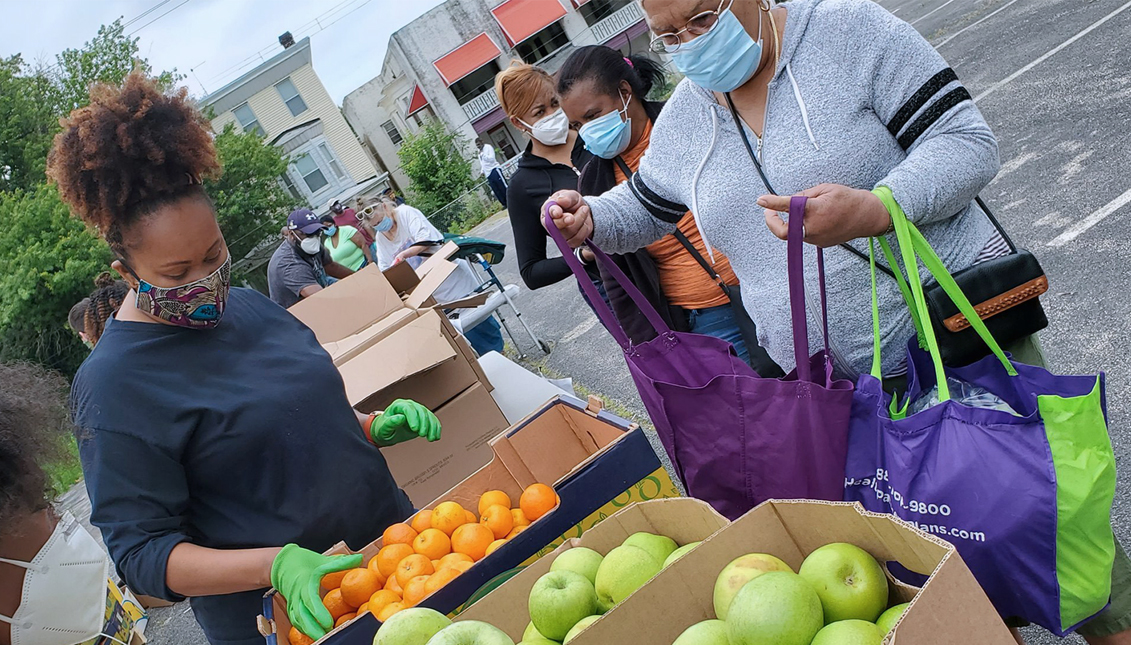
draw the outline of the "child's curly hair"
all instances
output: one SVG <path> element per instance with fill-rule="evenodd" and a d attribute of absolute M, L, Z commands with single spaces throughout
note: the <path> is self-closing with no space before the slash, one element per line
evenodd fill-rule
<path fill-rule="evenodd" d="M 127 284 L 123 281 L 115 278 L 108 272 L 103 272 L 94 281 L 96 289 L 88 298 L 89 304 L 84 317 L 84 331 L 90 341 L 96 345 L 104 331 L 107 321 L 115 315 L 123 303 L 129 291 Z"/>
<path fill-rule="evenodd" d="M 207 120 L 187 97 L 187 89 L 183 87 L 172 93 L 163 93 L 154 81 L 135 69 L 119 87 L 101 84 L 91 87 L 91 104 L 74 111 L 62 121 L 63 131 L 56 135 L 47 163 L 47 174 L 58 187 L 62 198 L 82 220 L 99 231 L 116 253 L 125 257 L 123 232 L 140 219 L 164 205 L 187 196 L 207 197 L 201 185 L 202 179 L 219 175 L 220 165 Z"/>
<path fill-rule="evenodd" d="M 69 428 L 65 402 L 66 383 L 60 376 L 36 366 L 24 363 L 0 364 L 0 536 L 20 516 L 36 512 L 47 507 L 49 482 L 42 465 L 61 456 Z"/>

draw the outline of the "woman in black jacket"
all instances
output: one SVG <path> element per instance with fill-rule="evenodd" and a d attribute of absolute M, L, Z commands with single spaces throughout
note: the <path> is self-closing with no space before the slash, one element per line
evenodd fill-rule
<path fill-rule="evenodd" d="M 515 240 L 515 248 L 521 277 L 528 288 L 534 290 L 554 284 L 572 276 L 564 258 L 547 258 L 547 234 L 541 223 L 541 208 L 550 195 L 559 190 L 576 190 L 578 186 L 578 169 L 590 157 L 578 144 L 577 133 L 569 129 L 567 119 L 560 108 L 554 80 L 546 71 L 531 65 L 516 62 L 496 76 L 495 89 L 501 106 L 515 127 L 526 132 L 531 139 L 518 163 L 518 168 L 509 180 L 507 192 L 508 212 Z M 586 250 L 582 256 L 596 285 L 600 283 L 600 277 Z"/>

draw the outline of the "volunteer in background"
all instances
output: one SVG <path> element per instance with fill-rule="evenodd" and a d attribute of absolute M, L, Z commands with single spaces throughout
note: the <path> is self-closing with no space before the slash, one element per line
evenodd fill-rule
<path fill-rule="evenodd" d="M 268 266 L 268 284 L 270 299 L 286 309 L 330 285 L 337 279 L 348 277 L 354 271 L 335 262 L 321 240 L 325 225 L 308 209 L 298 209 L 289 214 L 286 226 L 282 232 L 283 240 L 270 259 Z"/>
<path fill-rule="evenodd" d="M 68 324 L 72 329 L 80 338 L 83 343 L 88 349 L 92 349 L 93 345 L 85 333 L 85 316 L 90 303 L 90 298 L 87 297 L 75 304 L 70 310 L 68 316 Z"/>
<path fill-rule="evenodd" d="M 528 134 L 530 140 L 509 182 L 507 193 L 508 213 L 512 229 L 520 274 L 528 289 L 536 290 L 559 282 L 573 275 L 563 258 L 547 258 L 548 235 L 540 223 L 542 203 L 555 191 L 577 189 L 578 171 L 573 157 L 578 140 L 576 132 L 569 130 L 568 120 L 560 107 L 553 77 L 541 68 L 515 61 L 495 77 L 495 89 L 500 105 L 514 126 Z M 583 260 L 594 283 L 601 285 L 600 273 L 586 250 Z M 590 156 L 580 150 L 577 166 Z"/>
<path fill-rule="evenodd" d="M 130 295 L 73 381 L 71 406 L 94 524 L 100 529 L 120 575 L 135 592 L 173 601 L 191 597 L 194 613 L 212 645 L 262 645 L 256 622 L 266 587 L 275 586 L 287 600 L 288 615 L 300 630 L 316 638 L 333 625 L 315 592 L 322 574 L 358 565 L 362 556 L 329 558 L 318 554 L 341 540 L 357 549 L 412 513 L 413 506 L 394 481 L 378 448 L 416 438 L 439 439 L 439 421 L 420 404 L 398 400 L 382 413 L 366 417 L 350 408 L 339 373 L 308 327 L 252 289 L 230 288 L 231 257 L 201 180 L 218 174 L 219 164 L 208 123 L 182 89 L 163 95 L 154 82 L 135 70 L 119 88 L 96 85 L 89 105 L 70 114 L 49 155 L 47 172 L 72 210 L 105 238 L 116 258 L 112 266 L 132 288 Z"/>
<path fill-rule="evenodd" d="M 864 0 L 797 0 L 775 7 L 757 0 L 645 0 L 643 6 L 656 50 L 667 51 L 687 78 L 678 86 L 653 128 L 650 150 L 631 181 L 595 198 L 569 192 L 555 194 L 551 216 L 573 246 L 590 236 L 605 249 L 620 252 L 640 248 L 673 231 L 690 203 L 705 244 L 715 243 L 728 256 L 748 298 L 746 302 L 772 357 L 787 370 L 794 367 L 784 240 L 788 226 L 781 216 L 793 194 L 807 195 L 805 241 L 824 248 L 830 313 L 829 336 L 836 369 L 843 374 L 869 372 L 873 351 L 868 263 L 835 246 L 849 241 L 867 253 L 866 238 L 890 233 L 892 220 L 873 188 L 887 188 L 952 272 L 1009 251 L 1001 237 L 972 201 L 999 171 L 998 148 L 993 133 L 945 61 L 914 28 L 875 3 Z M 1078 630 L 1091 644 L 1131 644 L 1131 563 L 1121 548 L 1116 550 L 1110 607 Z M 894 279 L 879 282 L 885 380 L 905 377 L 906 342 L 916 332 Z M 749 155 L 760 158 L 767 179 L 782 196 L 769 195 Z M 752 200 L 758 195 L 765 225 L 756 220 Z"/>
<path fill-rule="evenodd" d="M 478 155 L 482 172 L 496 198 L 505 209 L 507 206 L 507 185 L 498 162 L 495 148 L 480 138 L 476 138 L 475 143 L 479 150 Z"/>
<path fill-rule="evenodd" d="M 104 333 L 107 322 L 114 316 L 123 303 L 129 290 L 128 284 L 119 279 L 114 279 L 109 272 L 104 272 L 95 279 L 95 290 L 89 297 L 90 305 L 85 314 L 84 321 L 84 327 L 92 349 Z"/>
<path fill-rule="evenodd" d="M 434 245 L 417 245 L 418 241 L 443 243 L 443 236 L 419 210 L 407 205 L 396 206 L 391 200 L 381 200 L 377 205 L 365 207 L 362 214 L 370 221 L 377 232 L 377 262 L 382 271 L 400 262 L 406 262 L 415 269 L 425 262 L 422 253 L 434 251 L 438 247 Z M 438 302 L 453 302 L 473 294 L 481 284 L 466 259 L 453 260 L 458 268 L 433 293 Z M 504 345 L 499 324 L 491 315 L 470 329 L 462 329 L 462 333 L 478 354 L 482 355 L 490 351 L 502 352 Z M 456 312 L 457 317 L 472 310 L 464 309 Z"/>
<path fill-rule="evenodd" d="M 357 226 L 356 216 L 350 225 L 338 225 L 333 216 L 325 215 L 320 220 L 324 227 L 323 235 L 324 245 L 331 255 L 332 260 L 352 271 L 356 271 L 367 264 L 375 261 L 373 250 Z"/>
<path fill-rule="evenodd" d="M 351 226 L 355 224 L 356 218 L 356 213 L 354 209 L 345 207 L 339 199 L 335 198 L 330 201 L 327 207 L 335 222 L 339 226 Z"/>
<path fill-rule="evenodd" d="M 66 384 L 61 377 L 29 364 L 0 364 L 0 644 L 72 645 L 99 636 L 104 626 L 108 581 L 108 559 L 100 544 L 68 513 L 57 515 L 48 498 L 50 484 L 42 465 L 65 459 L 64 443 L 70 440 L 65 400 Z"/>

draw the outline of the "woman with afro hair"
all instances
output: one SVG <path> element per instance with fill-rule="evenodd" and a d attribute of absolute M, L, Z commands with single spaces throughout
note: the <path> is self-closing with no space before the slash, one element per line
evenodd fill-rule
<path fill-rule="evenodd" d="M 206 120 L 187 98 L 185 89 L 167 94 L 136 70 L 120 87 L 101 85 L 92 88 L 90 105 L 71 113 L 48 158 L 48 173 L 75 214 L 105 238 L 116 258 L 111 265 L 131 289 L 72 383 L 71 404 L 94 524 L 100 529 L 118 571 L 134 591 L 169 600 L 191 599 L 195 615 L 213 645 L 261 644 L 256 622 L 265 588 L 274 586 L 285 596 L 291 623 L 315 640 L 333 625 L 316 592 L 323 574 L 359 565 L 360 556 L 329 558 L 318 554 L 342 539 L 358 548 L 412 512 L 413 506 L 394 481 L 378 447 L 416 438 L 439 439 L 439 423 L 424 406 L 398 400 L 382 413 L 363 417 L 349 406 L 340 375 L 310 329 L 253 289 L 230 288 L 231 257 L 201 180 L 218 175 L 220 166 Z"/>

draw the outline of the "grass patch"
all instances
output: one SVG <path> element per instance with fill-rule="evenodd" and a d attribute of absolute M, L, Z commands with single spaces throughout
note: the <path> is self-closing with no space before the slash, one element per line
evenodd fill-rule
<path fill-rule="evenodd" d="M 82 479 L 82 471 L 76 442 L 72 437 L 64 438 L 65 444 L 59 460 L 54 462 L 45 464 L 44 469 L 47 474 L 53 498 L 57 498 L 67 491 Z"/>

